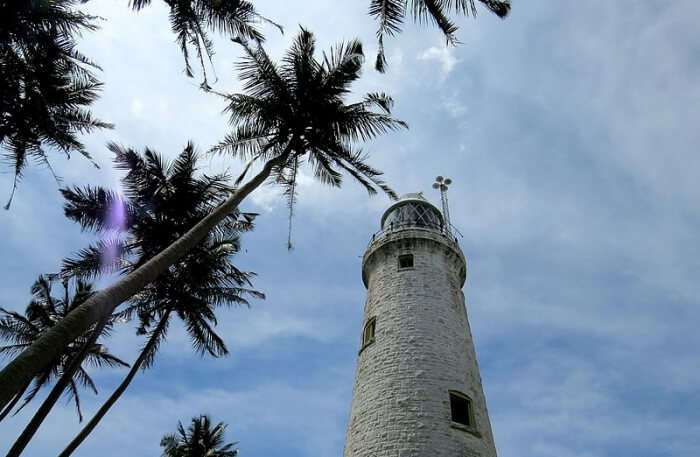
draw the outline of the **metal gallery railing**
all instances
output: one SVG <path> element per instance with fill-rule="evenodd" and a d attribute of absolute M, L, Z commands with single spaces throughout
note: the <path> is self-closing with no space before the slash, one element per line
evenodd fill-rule
<path fill-rule="evenodd" d="M 423 223 L 418 224 L 414 222 L 402 223 L 398 223 L 390 222 L 386 227 L 374 233 L 369 241 L 368 246 L 380 239 L 393 233 L 408 229 L 424 229 L 433 232 L 437 232 L 454 243 L 459 244 L 458 237 L 464 238 L 463 237 L 462 233 L 455 227 L 452 224 L 446 225 Z"/>

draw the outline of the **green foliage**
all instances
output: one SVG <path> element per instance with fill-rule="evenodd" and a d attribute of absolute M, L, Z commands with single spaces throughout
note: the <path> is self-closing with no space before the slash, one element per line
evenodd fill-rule
<path fill-rule="evenodd" d="M 291 214 L 296 196 L 296 180 L 299 167 L 308 163 L 318 181 L 338 188 L 342 183 L 342 171 L 347 172 L 372 195 L 379 189 L 396 199 L 395 193 L 380 179 L 381 172 L 366 164 L 366 155 L 352 147 L 353 143 L 367 140 L 407 125 L 391 117 L 392 98 L 382 93 L 367 93 L 361 101 L 347 104 L 345 100 L 350 92 L 350 85 L 360 77 L 364 56 L 361 43 L 357 40 L 341 43 L 322 55 L 321 61 L 315 58 L 315 40 L 312 33 L 302 28 L 279 64 L 273 62 L 260 44 L 253 46 L 242 40 L 238 40 L 247 54 L 236 66 L 245 93 L 223 95 L 228 102 L 227 109 L 233 129 L 212 151 L 231 154 L 251 162 L 276 160 L 276 164 L 272 171 L 273 178 L 284 187 Z"/>
<path fill-rule="evenodd" d="M 218 206 L 235 190 L 226 184 L 229 177 L 224 174 L 210 176 L 197 174 L 197 155 L 192 144 L 188 144 L 182 152 L 171 164 L 149 148 L 143 155 L 111 143 L 110 148 L 115 154 L 116 168 L 127 172 L 122 181 L 123 193 L 90 187 L 61 189 L 66 200 L 65 215 L 81 224 L 82 228 L 100 233 L 104 239 L 78 253 L 76 258 L 64 260 L 63 273 L 70 276 L 89 277 L 111 272 L 131 273 L 183 235 Z M 230 263 L 231 257 L 240 250 L 239 233 L 251 230 L 255 214 L 231 211 L 195 247 L 129 300 L 128 306 L 117 315 L 127 318 L 139 317 L 138 333 L 149 335 L 138 358 L 123 381 L 83 429 L 60 455 L 68 456 L 79 446 L 123 393 L 139 369 L 145 369 L 152 365 L 160 345 L 164 342 L 172 316 L 180 317 L 195 349 L 200 355 L 209 354 L 217 358 L 228 353 L 224 340 L 213 330 L 217 323 L 215 310 L 220 307 L 248 303 L 246 296 L 264 298 L 264 294 L 249 288 L 254 273 L 241 271 Z"/>
<path fill-rule="evenodd" d="M 189 427 L 185 430 L 181 422 L 178 422 L 177 434 L 167 434 L 161 439 L 160 446 L 164 448 L 162 457 L 234 457 L 238 455 L 238 450 L 233 448 L 237 443 L 230 443 L 224 444 L 224 436 L 226 425 L 221 422 L 212 427 L 211 420 L 208 416 L 203 415 L 193 418 Z"/>
<path fill-rule="evenodd" d="M 115 168 L 127 172 L 122 181 L 122 193 L 98 187 L 87 186 L 61 189 L 66 200 L 65 215 L 80 224 L 82 228 L 100 234 L 101 239 L 78 253 L 75 257 L 64 260 L 63 275 L 88 278 L 114 272 L 125 274 L 133 271 L 179 238 L 223 201 L 234 190 L 226 184 L 229 178 L 226 174 L 197 175 L 197 153 L 191 144 L 170 164 L 154 151 L 147 148 L 143 155 L 112 143 L 109 148 L 115 153 Z M 236 304 L 248 305 L 245 295 L 262 298 L 263 294 L 249 288 L 254 273 L 241 271 L 229 262 L 240 249 L 239 233 L 251 230 L 255 214 L 234 212 L 229 214 L 212 232 L 187 255 L 133 298 L 121 315 L 128 318 L 137 316 L 140 322 L 139 333 L 148 334 L 155 320 L 175 314 L 183 320 L 196 351 L 218 356 L 228 353 L 224 341 L 212 330 L 216 322 L 214 308 Z M 143 365 L 148 368 L 168 330 L 165 324 Z"/>
<path fill-rule="evenodd" d="M 186 75 L 190 77 L 194 75 L 190 62 L 191 49 L 193 49 L 202 71 L 203 77 L 202 87 L 209 89 L 206 68 L 206 60 L 210 63 L 214 52 L 213 44 L 209 35 L 210 31 L 221 33 L 233 38 L 240 37 L 260 42 L 264 41 L 264 37 L 259 28 L 260 22 L 266 22 L 274 25 L 282 30 L 280 26 L 257 13 L 253 4 L 244 0 L 164 0 L 170 9 L 169 17 L 172 29 L 176 36 L 176 41 L 184 57 Z M 139 10 L 151 4 L 151 0 L 131 0 L 130 4 L 134 10 Z"/>
<path fill-rule="evenodd" d="M 0 354 L 11 356 L 15 355 L 31 345 L 40 336 L 93 294 L 91 285 L 80 280 L 75 281 L 74 293 L 70 295 L 68 282 L 63 281 L 63 297 L 54 297 L 51 291 L 55 276 L 40 276 L 31 288 L 33 298 L 26 309 L 24 315 L 0 308 L 0 338 L 12 344 L 0 347 Z M 90 338 L 94 328 L 90 328 L 68 346 L 58 358 L 46 369 L 35 376 L 32 387 L 28 392 L 23 403 L 17 411 L 27 405 L 36 395 L 40 389 L 60 377 Z M 90 348 L 83 362 L 92 367 L 109 366 L 129 366 L 126 363 L 109 353 L 103 344 L 94 343 Z M 73 398 L 79 418 L 82 420 L 78 385 L 97 393 L 96 386 L 84 368 L 79 366 L 68 386 L 68 393 Z M 114 322 L 112 318 L 101 331 L 103 336 L 108 335 Z"/>
<path fill-rule="evenodd" d="M 476 16 L 477 10 L 474 0 L 371 0 L 369 14 L 379 22 L 379 27 L 377 33 L 379 48 L 375 66 L 378 71 L 385 72 L 387 64 L 384 46 L 384 35 L 393 36 L 401 32 L 406 13 L 409 11 L 415 22 L 435 24 L 442 31 L 448 44 L 455 45 L 458 41 L 456 35 L 457 27 L 449 17 L 451 13 Z M 479 0 L 486 8 L 501 18 L 505 18 L 510 10 L 510 0 Z"/>
<path fill-rule="evenodd" d="M 78 136 L 102 128 L 112 128 L 111 124 L 95 119 L 88 108 L 97 98 L 101 85 L 93 71 L 100 68 L 76 49 L 75 37 L 83 31 L 96 29 L 95 18 L 75 10 L 76 0 L 41 1 L 37 0 L 0 1 L 0 80 L 4 86 L 0 94 L 0 155 L 14 170 L 14 185 L 5 209 L 9 209 L 16 188 L 26 166 L 32 161 L 50 167 L 49 150 L 62 151 L 67 156 L 76 151 L 90 160 L 90 156 Z"/>

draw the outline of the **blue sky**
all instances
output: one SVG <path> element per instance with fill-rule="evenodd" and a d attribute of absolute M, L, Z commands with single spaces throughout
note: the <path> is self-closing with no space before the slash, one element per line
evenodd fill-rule
<path fill-rule="evenodd" d="M 286 35 L 267 29 L 269 51 L 279 57 L 300 23 L 316 33 L 320 50 L 341 39 L 360 37 L 370 58 L 355 93 L 384 90 L 396 97 L 395 113 L 412 127 L 366 145 L 372 164 L 385 171 L 388 182 L 400 193 L 422 190 L 436 203 L 439 199 L 430 186 L 438 173 L 454 179 L 450 194 L 452 220 L 465 236 L 461 242 L 470 266 L 465 292 L 498 452 L 501 457 L 695 457 L 700 454 L 699 280 L 700 268 L 700 157 L 694 150 L 700 142 L 700 30 L 696 25 L 700 3 L 690 0 L 554 2 L 548 1 L 514 2 L 511 18 L 501 21 L 484 13 L 475 20 L 459 19 L 461 46 L 448 49 L 437 31 L 411 24 L 399 38 L 388 40 L 389 72 L 381 76 L 372 69 L 375 24 L 366 14 L 367 2 L 257 1 L 258 10 L 286 26 Z M 350 402 L 365 292 L 360 277 L 361 256 L 389 200 L 382 196 L 371 198 L 349 179 L 342 190 L 325 189 L 304 173 L 301 178 L 292 252 L 286 252 L 286 211 L 278 188 L 267 185 L 246 201 L 243 209 L 262 213 L 235 264 L 259 273 L 254 285 L 268 295 L 249 309 L 222 311 L 219 328 L 232 354 L 224 359 L 198 359 L 180 328 L 173 327 L 153 369 L 140 375 L 76 456 L 159 456 L 159 437 L 201 412 L 228 423 L 228 439 L 239 442 L 242 457 L 326 457 L 341 454 Z M 163 9 L 158 3 L 136 15 L 122 2 L 92 1 L 86 6 L 106 19 L 101 30 L 86 36 L 81 49 L 103 66 L 104 93 L 94 112 L 118 127 L 84 139 L 103 169 L 95 170 L 78 157 L 53 162 L 66 183 L 117 185 L 119 176 L 110 166 L 107 140 L 175 156 L 190 138 L 204 151 L 227 132 L 220 99 L 200 93 L 195 80 L 187 79 Z M 38 273 L 55 271 L 61 260 L 91 239 L 63 217 L 60 197 L 48 170 L 29 170 L 10 211 L 0 215 L 1 306 L 20 310 L 28 303 L 30 285 Z M 63 403 L 47 420 L 25 455 L 52 457 L 79 429 L 72 405 Z M 217 90 L 232 92 L 240 88 L 231 67 L 238 51 L 225 40 L 216 41 Z M 101 395 L 83 394 L 84 413 L 90 415 L 124 376 L 124 370 L 94 371 Z M 126 360 L 135 360 L 141 340 L 126 327 L 109 342 L 110 350 Z M 0 450 L 8 447 L 30 416 L 25 413 L 1 424 Z M 241 169 L 237 161 L 206 158 L 204 170 Z M 0 189 L 11 189 L 11 175 L 2 173 Z"/>

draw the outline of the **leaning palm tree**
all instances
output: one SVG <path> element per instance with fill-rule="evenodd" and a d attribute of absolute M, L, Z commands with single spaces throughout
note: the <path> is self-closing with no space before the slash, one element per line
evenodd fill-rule
<path fill-rule="evenodd" d="M 458 43 L 456 32 L 458 28 L 448 16 L 453 13 L 476 16 L 477 10 L 474 0 L 371 0 L 369 14 L 379 22 L 379 28 L 377 32 L 379 49 L 376 60 L 375 67 L 379 72 L 384 72 L 387 65 L 384 46 L 384 36 L 393 36 L 400 33 L 407 11 L 413 16 L 414 21 L 422 23 L 431 23 L 437 25 L 444 35 L 448 44 L 454 45 Z M 505 18 L 511 9 L 510 0 L 477 0 L 489 10 L 501 18 Z"/>
<path fill-rule="evenodd" d="M 224 444 L 224 436 L 226 424 L 220 422 L 212 427 L 211 419 L 206 414 L 193 418 L 190 425 L 186 431 L 181 422 L 178 422 L 177 433 L 164 435 L 159 445 L 164 448 L 162 457 L 234 457 L 238 455 L 238 450 L 233 447 L 238 443 L 230 443 Z"/>
<path fill-rule="evenodd" d="M 270 178 L 282 184 L 288 192 L 294 195 L 297 172 L 306 164 L 310 165 L 315 177 L 327 185 L 341 186 L 343 170 L 373 194 L 377 187 L 393 196 L 390 190 L 380 178 L 380 172 L 366 164 L 365 155 L 353 148 L 354 144 L 406 126 L 404 122 L 391 118 L 392 99 L 384 94 L 372 93 L 353 103 L 347 102 L 351 84 L 359 78 L 364 57 L 361 44 L 356 40 L 336 46 L 319 61 L 314 57 L 315 41 L 311 32 L 302 29 L 279 65 L 274 63 L 260 45 L 251 46 L 241 40 L 246 55 L 238 65 L 245 93 L 226 95 L 233 131 L 214 150 L 250 159 L 248 164 L 236 182 L 237 188 L 225 201 L 172 244 L 126 276 L 89 299 L 54 331 L 25 351 L 0 372 L 0 407 L 7 403 L 29 378 L 48 363 L 55 354 L 85 329 L 104 316 L 110 315 L 118 305 L 136 295 L 160 275 L 166 272 L 203 239 L 252 192 Z M 262 162 L 262 167 L 248 182 L 243 182 L 254 162 Z"/>
<path fill-rule="evenodd" d="M 203 73 L 202 87 L 209 89 L 206 68 L 211 62 L 214 51 L 213 44 L 209 35 L 210 31 L 218 32 L 232 37 L 238 36 L 260 42 L 264 41 L 264 37 L 259 27 L 260 23 L 265 22 L 273 25 L 282 30 L 281 26 L 271 21 L 258 13 L 251 2 L 243 0 L 164 0 L 170 9 L 169 17 L 172 29 L 176 36 L 176 41 L 184 57 L 185 63 L 185 72 L 187 76 L 193 77 L 194 73 L 190 64 L 190 55 L 193 50 Z M 130 0 L 133 9 L 138 11 L 151 4 L 153 0 Z"/>
<path fill-rule="evenodd" d="M 98 337 L 107 335 L 112 328 L 113 319 L 95 329 L 91 328 L 73 342 L 61 356 L 57 358 L 45 372 L 35 378 L 33 385 L 17 412 L 29 403 L 36 395 L 40 389 L 55 379 L 55 385 L 49 394 L 10 450 L 8 456 L 19 455 L 41 424 L 61 395 L 65 392 L 73 398 L 79 418 L 82 422 L 78 385 L 98 393 L 95 385 L 83 365 L 96 366 L 129 366 L 124 362 L 109 353 L 104 345 L 96 341 Z M 13 344 L 0 347 L 0 353 L 12 354 L 29 345 L 78 306 L 93 293 L 91 285 L 80 280 L 76 281 L 73 296 L 69 292 L 69 284 L 65 280 L 63 284 L 63 297 L 55 297 L 51 294 L 54 277 L 40 276 L 31 288 L 33 299 L 27 307 L 24 315 L 0 308 L 0 336 Z M 17 403 L 22 394 L 17 394 L 11 406 Z M 3 413 L 3 417 L 11 411 L 9 405 Z"/>
<path fill-rule="evenodd" d="M 66 215 L 81 224 L 82 228 L 98 231 L 102 237 L 100 241 L 79 252 L 76 257 L 64 261 L 63 274 L 89 277 L 112 272 L 127 273 L 133 271 L 181 236 L 206 215 L 213 211 L 233 190 L 226 183 L 226 174 L 197 176 L 197 155 L 192 144 L 188 144 L 179 156 L 170 164 L 151 149 L 142 154 L 113 144 L 116 168 L 127 172 L 123 180 L 123 196 L 109 189 L 88 187 L 64 189 Z M 213 328 L 217 322 L 215 311 L 221 307 L 248 303 L 246 296 L 264 298 L 263 294 L 249 288 L 253 273 L 241 271 L 231 264 L 232 256 L 240 250 L 239 233 L 252 229 L 253 214 L 233 210 L 199 243 L 166 272 L 133 297 L 120 315 L 127 317 L 138 316 L 139 322 L 138 333 L 146 335 L 147 339 L 138 357 L 123 381 L 61 455 L 68 456 L 84 440 L 124 392 L 140 369 L 144 370 L 153 365 L 159 347 L 165 341 L 171 321 L 177 317 L 182 321 L 196 352 L 218 357 L 229 353 L 223 341 Z"/>
<path fill-rule="evenodd" d="M 0 95 L 0 155 L 14 170 L 14 183 L 5 209 L 9 209 L 15 191 L 26 167 L 32 162 L 50 167 L 49 151 L 59 151 L 68 156 L 75 151 L 93 161 L 78 136 L 97 129 L 112 128 L 111 124 L 95 119 L 87 107 L 97 99 L 101 85 L 93 71 L 100 68 L 76 50 L 76 35 L 96 29 L 95 18 L 76 10 L 77 0 L 46 1 L 26 0 L 0 1 L 0 79 L 3 85 Z"/>

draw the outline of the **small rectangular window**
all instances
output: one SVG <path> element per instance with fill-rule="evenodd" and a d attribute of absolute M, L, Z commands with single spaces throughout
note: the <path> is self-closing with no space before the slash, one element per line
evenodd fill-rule
<path fill-rule="evenodd" d="M 398 259 L 399 261 L 399 267 L 400 269 L 407 268 L 412 268 L 414 265 L 413 259 L 413 255 L 411 254 L 407 254 L 403 255 L 400 255 Z"/>
<path fill-rule="evenodd" d="M 363 347 L 374 341 L 375 332 L 376 324 L 376 318 L 372 317 L 374 318 L 369 319 L 365 325 L 363 332 L 362 339 L 362 345 Z"/>
<path fill-rule="evenodd" d="M 456 392 L 449 392 L 450 397 L 451 415 L 452 421 L 472 428 L 474 425 L 472 407 L 470 399 L 466 395 Z"/>

